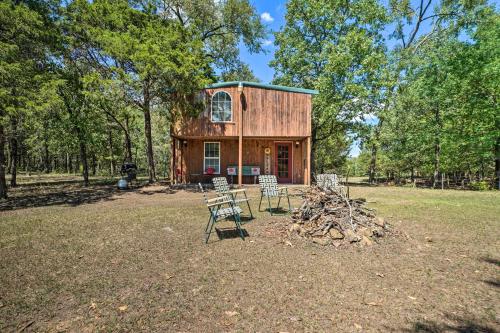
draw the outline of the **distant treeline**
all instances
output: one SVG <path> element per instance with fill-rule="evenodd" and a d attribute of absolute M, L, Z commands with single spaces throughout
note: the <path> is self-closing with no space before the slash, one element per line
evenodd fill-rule
<path fill-rule="evenodd" d="M 239 50 L 243 45 L 251 52 L 261 52 L 267 31 L 254 7 L 246 0 L 224 1 L 202 0 L 129 1 L 125 0 L 67 1 L 19 0 L 0 2 L 0 198 L 7 198 L 6 173 L 11 173 L 9 186 L 16 187 L 18 170 L 29 172 L 82 172 L 84 186 L 89 184 L 89 174 L 115 174 L 123 161 L 135 162 L 153 183 L 159 176 L 168 177 L 170 149 L 170 125 L 183 113 L 197 114 L 203 106 L 196 98 L 197 92 L 207 84 L 218 80 L 256 80 L 248 66 L 239 60 Z"/>
<path fill-rule="evenodd" d="M 498 103 L 500 84 L 500 20 L 495 4 L 477 0 L 467 1 L 422 0 L 416 1 L 375 1 L 336 1 L 290 0 L 287 4 L 286 26 L 276 36 L 277 50 L 272 64 L 276 70 L 276 83 L 301 85 L 318 89 L 321 93 L 314 99 L 313 126 L 313 150 L 317 173 L 333 170 L 338 172 L 365 175 L 374 183 L 378 177 L 398 182 L 419 177 L 432 186 L 439 186 L 442 179 L 453 182 L 466 182 L 483 181 L 491 185 L 499 183 L 500 163 L 500 110 Z M 361 157 L 347 161 L 351 143 L 356 140 L 362 145 Z"/>

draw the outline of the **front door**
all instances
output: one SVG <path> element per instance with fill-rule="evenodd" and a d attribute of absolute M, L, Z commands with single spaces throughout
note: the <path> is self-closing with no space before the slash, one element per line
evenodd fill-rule
<path fill-rule="evenodd" d="M 275 143 L 275 174 L 279 183 L 292 183 L 292 143 Z"/>

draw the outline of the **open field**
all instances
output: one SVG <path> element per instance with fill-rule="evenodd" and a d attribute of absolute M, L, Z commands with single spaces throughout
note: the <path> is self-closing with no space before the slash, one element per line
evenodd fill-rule
<path fill-rule="evenodd" d="M 225 331 L 270 332 L 494 332 L 500 331 L 500 192 L 449 191 L 388 187 L 351 187 L 351 197 L 364 197 L 378 213 L 410 238 L 389 238 L 372 247 L 340 249 L 301 242 L 286 245 L 272 231 L 272 227 L 288 217 L 257 213 L 257 219 L 244 226 L 250 236 L 244 241 L 238 238 L 218 239 L 214 233 L 208 246 L 202 242 L 202 233 L 209 215 L 200 193 L 157 186 L 138 188 L 128 192 L 117 192 L 109 181 L 101 180 L 88 189 L 83 189 L 70 177 L 51 177 L 41 187 L 38 180 L 15 190 L 10 194 L 17 199 L 0 204 L 0 331 L 81 332 L 105 331 L 186 332 L 216 332 Z M 253 210 L 257 212 L 258 188 L 249 187 Z M 298 206 L 300 199 L 295 197 L 293 204 Z"/>

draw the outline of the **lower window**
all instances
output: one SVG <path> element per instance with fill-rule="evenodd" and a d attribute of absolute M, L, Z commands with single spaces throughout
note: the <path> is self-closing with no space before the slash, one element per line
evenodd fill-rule
<path fill-rule="evenodd" d="M 204 142 L 204 174 L 220 174 L 220 142 Z"/>

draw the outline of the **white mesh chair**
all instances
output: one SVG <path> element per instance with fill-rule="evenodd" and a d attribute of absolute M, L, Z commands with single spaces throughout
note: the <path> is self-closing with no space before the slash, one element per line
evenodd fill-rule
<path fill-rule="evenodd" d="M 267 197 L 268 201 L 268 207 L 272 216 L 273 210 L 270 199 L 274 197 L 279 198 L 276 210 L 280 207 L 280 202 L 281 198 L 286 197 L 288 202 L 288 211 L 291 211 L 291 207 L 287 187 L 278 187 L 276 175 L 259 175 L 259 183 L 261 191 L 261 195 L 259 205 L 259 211 L 261 211 L 261 204 L 263 197 Z"/>
<path fill-rule="evenodd" d="M 337 174 L 317 174 L 316 179 L 317 185 L 323 189 L 328 189 L 338 191 L 340 191 L 343 195 L 345 191 L 345 186 L 341 185 L 340 182 L 339 178 Z"/>
<path fill-rule="evenodd" d="M 205 243 L 208 243 L 209 238 L 215 223 L 232 217 L 235 223 L 237 231 L 238 231 L 240 236 L 244 241 L 244 234 L 241 228 L 241 222 L 240 215 L 242 211 L 240 207 L 234 204 L 234 203 L 230 196 L 219 196 L 213 199 L 209 199 L 200 182 L 199 187 L 203 194 L 204 200 L 210 213 L 209 220 L 206 227 L 205 232 Z"/>
<path fill-rule="evenodd" d="M 246 203 L 250 212 L 251 218 L 253 218 L 253 214 L 250 207 L 249 200 L 246 194 L 246 189 L 237 189 L 231 190 L 227 181 L 226 177 L 216 177 L 212 179 L 214 185 L 216 193 L 220 196 L 228 196 L 232 199 L 234 204 L 237 205 L 242 203 Z M 241 194 L 245 197 L 241 197 L 237 198 L 238 194 Z"/>

